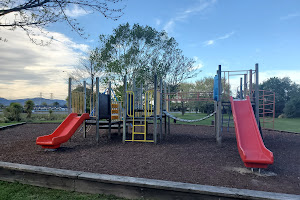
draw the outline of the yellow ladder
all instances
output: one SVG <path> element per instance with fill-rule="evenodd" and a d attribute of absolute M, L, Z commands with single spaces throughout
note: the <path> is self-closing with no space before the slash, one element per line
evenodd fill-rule
<path fill-rule="evenodd" d="M 130 140 L 126 140 L 124 141 L 129 141 L 134 142 L 132 141 L 141 142 L 154 142 L 154 140 L 147 140 L 147 133 L 146 129 L 147 123 L 147 117 L 149 117 L 152 115 L 153 109 L 152 111 L 151 101 L 152 93 L 151 91 L 147 91 L 145 94 L 144 116 L 144 123 L 142 124 L 136 124 L 135 119 L 134 100 L 134 92 L 132 91 L 127 91 L 127 100 L 128 98 L 127 105 L 127 115 L 133 119 L 132 137 Z M 139 140 L 135 139 L 135 135 L 143 135 L 143 139 L 141 140 L 140 138 Z M 144 131 L 140 132 L 135 131 L 137 127 L 142 127 Z"/>

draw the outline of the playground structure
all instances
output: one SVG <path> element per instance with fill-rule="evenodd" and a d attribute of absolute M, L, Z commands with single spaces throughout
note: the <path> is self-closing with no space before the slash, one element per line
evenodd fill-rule
<path fill-rule="evenodd" d="M 231 107 L 235 125 L 238 149 L 246 167 L 259 168 L 264 168 L 273 163 L 273 154 L 263 146 L 262 133 L 259 129 L 260 125 L 259 118 L 260 110 L 262 110 L 263 117 L 275 111 L 269 108 L 274 106 L 274 101 L 270 103 L 266 101 L 266 97 L 270 96 L 275 98 L 275 95 L 268 95 L 263 92 L 262 98 L 260 98 L 258 86 L 258 64 L 255 64 L 255 70 L 233 71 L 221 71 L 221 64 L 214 79 L 214 92 L 178 93 L 170 93 L 170 88 L 167 92 L 167 84 L 160 79 L 158 87 L 157 75 L 154 76 L 154 84 L 152 89 L 144 89 L 142 84 L 139 89 L 135 84 L 135 80 L 132 80 L 132 86 L 129 91 L 127 87 L 127 76 L 124 77 L 124 87 L 123 102 L 118 101 L 112 94 L 111 82 L 103 94 L 99 92 L 99 77 L 96 78 L 96 99 L 94 111 L 89 115 L 86 110 L 86 83 L 84 82 L 83 92 L 72 92 L 71 86 L 72 81 L 69 79 L 68 107 L 69 117 L 50 135 L 37 138 L 36 143 L 44 148 L 58 148 L 60 144 L 70 139 L 80 125 L 83 124 L 83 136 L 86 137 L 87 127 L 92 125 L 96 125 L 96 141 L 99 142 L 100 138 L 100 129 L 108 129 L 108 138 L 111 139 L 111 129 L 118 129 L 118 135 L 121 135 L 121 129 L 123 129 L 123 134 L 122 139 L 123 143 L 128 142 L 148 142 L 156 144 L 166 138 L 170 131 L 170 118 L 177 120 L 187 122 L 194 122 L 204 120 L 215 115 L 215 133 L 217 144 L 222 145 L 222 139 L 224 120 L 224 116 L 222 109 L 225 105 Z M 214 112 L 203 118 L 194 120 L 184 120 L 174 116 L 169 112 L 170 102 L 174 101 L 210 101 L 214 102 Z M 230 101 L 224 101 L 223 96 L 230 96 L 230 90 L 226 91 L 222 86 L 222 81 L 225 83 L 227 73 L 229 85 L 229 77 L 235 72 L 246 72 L 243 74 L 233 74 L 235 75 L 244 75 L 244 84 L 240 83 L 239 99 L 235 100 L 231 97 Z M 253 90 L 252 77 L 255 73 L 255 86 Z M 151 134 L 148 125 L 153 123 L 153 130 Z M 249 107 L 254 107 L 254 113 Z M 222 80 L 222 72 L 224 73 L 224 79 Z M 263 102 L 260 108 L 259 101 Z M 230 121 L 230 115 L 229 113 L 228 126 Z M 77 114 L 83 114 L 78 118 Z M 247 101 L 243 98 L 247 96 Z"/>

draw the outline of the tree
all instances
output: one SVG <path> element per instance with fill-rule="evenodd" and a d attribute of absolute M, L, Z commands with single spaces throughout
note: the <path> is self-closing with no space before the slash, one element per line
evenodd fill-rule
<path fill-rule="evenodd" d="M 9 107 L 7 107 L 4 111 L 4 116 L 10 121 L 19 121 L 21 120 L 21 116 L 20 115 L 23 110 L 23 108 L 21 104 L 17 103 L 11 103 Z"/>
<path fill-rule="evenodd" d="M 75 70 L 73 71 L 72 76 L 74 80 L 81 84 L 83 79 L 84 80 L 90 79 L 91 90 L 92 95 L 93 93 L 94 93 L 95 77 L 100 76 L 103 68 L 103 63 L 100 59 L 99 61 L 100 56 L 99 55 L 100 53 L 98 48 L 94 48 L 96 49 L 89 51 L 87 55 L 84 57 L 80 58 L 79 63 L 76 67 L 75 65 Z M 91 97 L 91 102 L 94 102 L 94 97 L 93 95 L 89 97 Z M 82 89 L 83 92 L 83 86 L 81 89 Z M 94 107 L 93 104 L 92 107 Z M 87 84 L 89 83 L 88 81 Z"/>
<path fill-rule="evenodd" d="M 285 115 L 289 118 L 293 118 L 300 117 L 300 99 L 299 97 L 295 97 L 291 99 L 285 104 L 284 110 L 283 110 Z"/>
<path fill-rule="evenodd" d="M 154 83 L 153 82 L 155 72 L 159 78 L 163 78 L 167 83 L 175 88 L 183 81 L 194 76 L 199 72 L 198 68 L 194 66 L 195 62 L 193 59 L 185 57 L 182 52 L 178 47 L 178 44 L 173 37 L 170 38 L 164 30 L 160 32 L 149 26 L 142 26 L 138 24 L 135 24 L 131 27 L 128 23 L 120 26 L 113 31 L 113 35 L 100 35 L 100 42 L 106 44 L 100 49 L 99 54 L 101 64 L 104 64 L 104 68 L 107 73 L 106 81 L 113 80 L 115 84 L 120 84 L 122 81 L 124 76 L 127 75 L 129 81 L 136 80 L 137 85 L 143 83 L 144 86 Z"/>
<path fill-rule="evenodd" d="M 203 93 L 204 97 L 207 97 L 212 99 L 212 94 L 214 86 L 214 78 L 212 77 L 204 77 L 203 79 L 196 81 L 195 86 L 195 91 Z M 207 113 L 207 114 L 211 113 L 214 109 L 214 103 L 211 101 L 199 101 L 201 102 L 196 102 L 195 106 L 201 111 Z M 230 93 L 229 95 L 227 91 L 230 91 L 230 87 L 223 77 L 222 82 L 222 86 L 225 92 L 222 93 L 222 101 L 229 101 L 229 99 Z"/>
<path fill-rule="evenodd" d="M 34 103 L 32 100 L 27 100 L 25 103 L 24 107 L 27 114 L 26 118 L 27 116 L 27 118 L 31 118 L 32 111 L 34 107 L 35 104 Z"/>
<path fill-rule="evenodd" d="M 43 106 L 47 107 L 47 103 L 46 102 L 42 102 L 42 106 Z"/>
<path fill-rule="evenodd" d="M 179 99 L 181 99 L 180 104 L 175 103 L 174 105 L 172 102 L 172 106 L 174 106 L 178 108 L 181 112 L 182 115 L 184 115 L 188 107 L 189 108 L 191 109 L 192 107 L 193 102 L 188 102 L 184 99 L 190 98 L 189 97 L 188 93 L 194 91 L 194 84 L 190 83 L 181 83 L 178 87 L 178 91 Z"/>
<path fill-rule="evenodd" d="M 280 78 L 276 77 L 272 77 L 265 81 L 260 85 L 260 89 L 264 90 L 268 90 L 274 92 L 275 92 L 275 115 L 278 116 L 283 113 L 284 108 L 286 103 L 296 94 L 300 94 L 298 92 L 299 90 L 297 84 L 293 83 L 289 77 Z"/>
<path fill-rule="evenodd" d="M 105 17 L 113 20 L 117 20 L 123 14 L 122 11 L 124 8 L 119 8 L 121 0 L 71 0 L 67 1 L 63 0 L 26 0 L 22 1 L 16 0 L 5 0 L 0 2 L 0 18 L 3 18 L 0 22 L 0 28 L 7 28 L 11 30 L 18 28 L 23 29 L 27 34 L 32 42 L 39 44 L 44 45 L 43 41 L 39 42 L 33 37 L 37 33 L 37 29 L 43 35 L 47 35 L 44 28 L 48 25 L 57 22 L 61 22 L 63 21 L 67 23 L 71 29 L 78 33 L 81 37 L 85 35 L 84 29 L 79 25 L 76 20 L 68 15 L 68 10 L 75 8 L 84 10 L 86 13 L 90 13 L 94 12 L 101 13 Z M 0 40 L 5 40 L 5 39 L 0 37 Z"/>
<path fill-rule="evenodd" d="M 53 106 L 57 108 L 58 107 L 61 105 L 57 102 L 55 102 L 54 101 Z"/>

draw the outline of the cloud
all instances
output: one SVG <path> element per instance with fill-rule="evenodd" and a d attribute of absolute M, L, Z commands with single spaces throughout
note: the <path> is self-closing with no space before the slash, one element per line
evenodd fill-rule
<path fill-rule="evenodd" d="M 289 14 L 285 16 L 280 17 L 280 20 L 289 20 L 300 16 L 300 13 L 293 13 Z"/>
<path fill-rule="evenodd" d="M 177 22 L 186 20 L 188 18 L 192 15 L 198 14 L 201 13 L 203 14 L 203 12 L 214 5 L 217 1 L 215 0 L 201 0 L 198 5 L 192 7 L 187 9 L 182 12 L 178 13 L 177 16 L 176 16 L 172 18 L 165 24 L 164 29 L 164 30 L 169 33 L 174 31 L 173 30 Z"/>
<path fill-rule="evenodd" d="M 171 20 L 167 22 L 168 23 L 164 26 L 164 30 L 167 32 L 172 32 L 171 29 L 172 31 L 175 25 L 175 22 L 172 18 Z"/>
<path fill-rule="evenodd" d="M 264 71 L 259 73 L 260 84 L 261 83 L 266 80 L 273 77 L 277 77 L 281 78 L 288 77 L 294 82 L 298 84 L 300 84 L 300 70 L 272 70 L 268 71 Z"/>
<path fill-rule="evenodd" d="M 5 29 L 1 29 L 1 36 L 8 39 L 8 42 L 1 42 L 0 47 L 0 58 L 1 62 L 0 69 L 0 91 L 1 97 L 12 99 L 18 98 L 35 97 L 41 92 L 44 93 L 53 93 L 56 98 L 64 99 L 67 95 L 67 84 L 66 80 L 68 76 L 66 72 L 70 72 L 77 63 L 78 59 L 89 47 L 84 44 L 78 44 L 74 42 L 69 38 L 62 34 L 57 32 L 49 32 L 55 38 L 49 46 L 39 46 L 30 42 L 26 34 L 23 30 L 18 29 L 11 31 Z M 38 36 L 39 39 L 49 39 L 42 36 Z"/>
<path fill-rule="evenodd" d="M 235 32 L 233 31 L 231 32 L 226 34 L 222 36 L 215 39 L 212 39 L 204 42 L 204 46 L 207 46 L 212 45 L 216 43 L 216 41 L 221 40 L 227 39 L 233 35 L 234 35 Z"/>
<path fill-rule="evenodd" d="M 161 20 L 159 19 L 155 19 L 155 23 L 157 27 L 158 26 L 161 24 Z"/>
<path fill-rule="evenodd" d="M 67 8 L 69 9 L 66 9 L 65 14 L 70 17 L 75 18 L 86 15 L 92 13 L 89 11 L 87 11 L 77 5 L 74 5 L 71 9 Z"/>
<path fill-rule="evenodd" d="M 204 67 L 203 62 L 198 58 L 200 57 L 194 56 L 193 59 L 195 60 L 195 64 L 194 65 L 191 69 L 191 71 L 194 70 L 200 69 Z"/>
<path fill-rule="evenodd" d="M 205 42 L 205 44 L 206 46 L 211 45 L 213 45 L 215 42 L 215 40 L 209 40 Z"/>

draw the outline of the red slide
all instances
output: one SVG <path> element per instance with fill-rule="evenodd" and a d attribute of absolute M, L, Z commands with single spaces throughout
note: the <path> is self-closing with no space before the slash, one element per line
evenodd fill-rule
<path fill-rule="evenodd" d="M 251 168 L 267 168 L 269 164 L 273 164 L 274 160 L 272 152 L 265 147 L 262 139 L 255 119 L 254 114 L 248 95 L 246 100 L 242 100 L 238 99 L 234 101 L 232 97 L 230 99 L 231 103 L 235 128 L 237 143 L 238 148 L 240 156 L 243 161 L 245 166 Z"/>
<path fill-rule="evenodd" d="M 59 126 L 52 134 L 38 137 L 36 140 L 36 144 L 42 146 L 42 148 L 55 149 L 59 148 L 61 144 L 67 142 L 76 131 L 81 124 L 82 124 L 84 120 L 89 119 L 89 114 L 85 113 L 80 116 L 79 117 L 77 113 L 72 113 L 68 115 L 68 116 Z"/>

